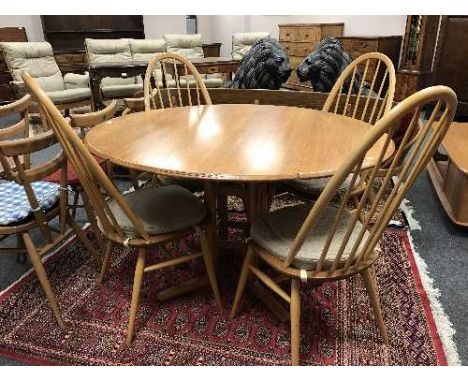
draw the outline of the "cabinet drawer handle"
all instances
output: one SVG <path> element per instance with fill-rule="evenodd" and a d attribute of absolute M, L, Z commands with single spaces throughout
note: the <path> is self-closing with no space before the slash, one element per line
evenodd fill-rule
<path fill-rule="evenodd" d="M 367 43 L 363 42 L 361 42 L 361 48 L 366 48 L 367 47 Z"/>

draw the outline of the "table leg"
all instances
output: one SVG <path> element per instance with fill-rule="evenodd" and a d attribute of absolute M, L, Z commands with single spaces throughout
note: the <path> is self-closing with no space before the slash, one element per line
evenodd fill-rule
<path fill-rule="evenodd" d="M 100 110 L 103 106 L 101 96 L 100 87 L 101 77 L 98 73 L 91 71 L 90 76 L 90 85 L 92 97 L 92 103 L 93 111 L 95 111 Z"/>
<path fill-rule="evenodd" d="M 217 221 L 216 198 L 216 186 L 214 181 L 210 181 L 206 180 L 204 183 L 204 188 L 205 190 L 204 195 L 205 205 L 211 217 L 210 221 L 207 226 L 207 235 L 213 257 L 214 257 L 215 266 L 216 266 L 218 249 Z"/>

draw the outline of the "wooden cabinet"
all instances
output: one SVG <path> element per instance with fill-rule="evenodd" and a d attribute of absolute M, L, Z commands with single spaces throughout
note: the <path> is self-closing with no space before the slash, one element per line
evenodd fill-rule
<path fill-rule="evenodd" d="M 306 57 L 314 50 L 316 45 L 322 40 L 327 37 L 338 37 L 343 35 L 344 23 L 337 23 L 333 24 L 279 24 L 279 39 L 281 44 L 289 56 L 290 58 L 290 64 L 293 71 L 287 83 L 293 85 L 300 83 L 296 73 L 296 69 L 304 59 Z"/>
<path fill-rule="evenodd" d="M 466 40 L 468 33 L 468 16 L 442 16 L 442 18 L 437 47 L 437 53 L 435 65 L 435 77 L 433 83 L 445 85 L 450 87 L 456 92 L 459 102 L 457 110 L 457 118 L 462 118 L 467 121 L 468 113 L 468 72 L 467 68 L 468 58 L 468 44 Z"/>
<path fill-rule="evenodd" d="M 222 43 L 203 43 L 202 46 L 204 57 L 220 57 L 220 51 Z"/>
<path fill-rule="evenodd" d="M 372 52 L 379 52 L 388 56 L 392 61 L 396 69 L 398 67 L 398 63 L 402 38 L 402 36 L 388 36 L 368 37 L 358 36 L 348 37 L 338 37 L 342 43 L 345 50 L 355 59 L 364 54 Z M 371 82 L 377 65 L 376 61 L 373 61 L 369 67 L 366 77 L 366 81 Z M 384 73 L 383 69 L 379 69 L 379 74 L 377 78 L 378 84 L 382 81 Z"/>
<path fill-rule="evenodd" d="M 0 104 L 3 103 L 10 102 L 16 99 L 16 97 L 10 85 L 10 81 L 12 81 L 7 65 L 5 61 L 3 53 L 0 48 Z M 3 28 L 0 28 L 0 41 L 9 42 L 23 42 L 28 40 L 26 35 L 25 28 L 21 27 L 7 27 Z"/>
<path fill-rule="evenodd" d="M 143 16 L 133 15 L 129 16 L 121 15 L 109 15 L 105 16 L 93 15 L 84 16 L 76 15 L 74 16 L 41 16 L 45 39 L 50 42 L 54 50 L 54 55 L 59 67 L 64 74 L 71 72 L 82 73 L 86 70 L 88 65 L 84 47 L 84 42 L 85 38 L 109 39 L 128 38 L 135 38 L 140 39 L 145 38 L 143 20 Z"/>
<path fill-rule="evenodd" d="M 63 74 L 73 72 L 81 73 L 87 70 L 87 65 L 88 65 L 85 51 L 60 51 L 54 50 L 54 56 L 56 61 Z"/>
<path fill-rule="evenodd" d="M 407 21 L 399 70 L 397 72 L 395 100 L 400 101 L 421 89 L 431 85 L 433 78 L 433 62 L 435 55 L 435 50 L 439 25 L 440 16 L 431 16 L 413 15 L 407 17 Z"/>

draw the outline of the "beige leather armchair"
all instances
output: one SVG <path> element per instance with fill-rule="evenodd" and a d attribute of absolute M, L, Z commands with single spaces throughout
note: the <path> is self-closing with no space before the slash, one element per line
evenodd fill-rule
<path fill-rule="evenodd" d="M 242 59 L 245 55 L 255 43 L 261 39 L 270 37 L 270 32 L 247 32 L 243 33 L 239 32 L 232 35 L 232 58 L 238 60 Z"/>
<path fill-rule="evenodd" d="M 89 79 L 87 74 L 83 75 L 69 73 L 63 76 L 54 58 L 52 47 L 48 42 L 2 42 L 1 46 L 4 52 L 6 62 L 13 80 L 12 84 L 18 98 L 22 97 L 26 92 L 21 76 L 23 71 L 28 72 L 31 76 L 37 80 L 42 88 L 58 108 L 63 110 L 67 110 L 74 107 L 89 105 L 91 101 L 91 93 L 89 87 Z"/>
<path fill-rule="evenodd" d="M 131 54 L 129 39 L 97 39 L 85 38 L 85 46 L 89 64 L 108 63 L 119 63 L 133 60 L 132 53 Z M 135 77 L 120 78 L 106 77 L 102 79 L 100 86 L 103 98 L 108 100 L 118 98 L 128 97 L 143 89 L 142 83 L 138 83 Z"/>

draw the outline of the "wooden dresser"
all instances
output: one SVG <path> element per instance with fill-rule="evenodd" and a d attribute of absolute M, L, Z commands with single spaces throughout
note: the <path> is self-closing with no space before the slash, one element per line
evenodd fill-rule
<path fill-rule="evenodd" d="M 129 16 L 121 15 L 108 15 L 104 16 L 94 15 L 78 16 L 80 15 L 69 16 L 45 15 L 41 17 L 44 34 L 46 41 L 50 42 L 53 48 L 55 58 L 60 69 L 65 74 L 70 72 L 81 73 L 87 70 L 88 64 L 84 46 L 84 41 L 86 37 L 101 39 L 136 38 L 140 39 L 145 37 L 144 33 L 143 16 L 139 15 L 133 15 Z"/>
<path fill-rule="evenodd" d="M 3 53 L 0 48 L 0 104 L 10 102 L 16 99 L 16 97 L 10 85 L 10 81 L 13 81 L 9 73 L 7 65 L 5 61 Z M 0 29 L 0 41 L 9 42 L 23 42 L 27 41 L 27 38 L 25 28 L 21 27 L 5 27 Z"/>
<path fill-rule="evenodd" d="M 281 44 L 290 57 L 290 65 L 293 70 L 287 84 L 298 84 L 300 83 L 297 77 L 296 70 L 303 60 L 314 50 L 317 43 L 327 37 L 338 37 L 343 35 L 344 23 L 307 24 L 299 23 L 301 24 L 279 24 L 279 40 Z"/>
<path fill-rule="evenodd" d="M 392 61 L 396 70 L 398 65 L 402 36 L 381 36 L 373 37 L 353 36 L 339 37 L 339 39 L 342 43 L 345 50 L 355 59 L 364 54 L 372 52 L 379 52 L 388 56 Z M 369 67 L 366 77 L 366 81 L 371 82 L 373 78 L 377 64 L 375 60 Z M 379 84 L 384 74 L 383 69 L 379 69 L 379 75 L 377 80 Z"/>

